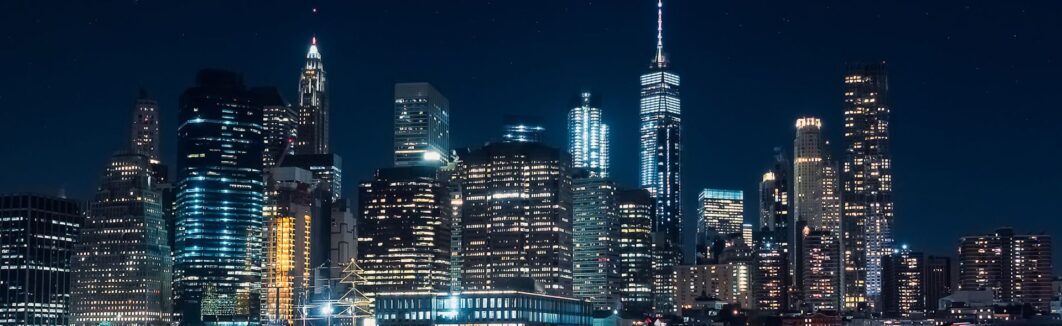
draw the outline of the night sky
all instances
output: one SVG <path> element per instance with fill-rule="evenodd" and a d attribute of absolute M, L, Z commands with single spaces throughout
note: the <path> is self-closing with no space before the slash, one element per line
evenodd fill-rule
<path fill-rule="evenodd" d="M 5 1 L 0 4 L 0 61 L 5 69 L 0 81 L 0 138 L 5 139 L 0 162 L 0 192 L 33 191 L 89 199 L 109 154 L 126 146 L 131 106 L 141 86 L 161 102 L 164 159 L 173 167 L 177 98 L 201 68 L 224 68 L 244 73 L 247 85 L 279 87 L 289 101 L 295 101 L 299 75 L 311 36 L 317 35 L 330 83 L 333 149 L 344 158 L 344 195 L 353 196 L 358 181 L 390 163 L 393 83 L 429 81 L 451 100 L 452 147 L 473 146 L 498 137 L 503 113 L 544 115 L 550 144 L 563 147 L 569 99 L 582 89 L 600 93 L 612 136 L 613 173 L 623 184 L 636 185 L 638 76 L 646 71 L 655 47 L 655 1 L 343 1 L 316 3 L 301 1 Z M 675 72 L 682 76 L 686 216 L 694 216 L 696 192 L 705 187 L 743 189 L 746 197 L 746 220 L 754 224 L 758 181 L 771 162 L 772 148 L 781 146 L 791 153 L 795 119 L 805 114 L 822 117 L 836 157 L 842 157 L 842 75 L 845 62 L 886 60 L 890 80 L 897 242 L 931 254 L 954 255 L 959 236 L 1011 225 L 1019 232 L 1043 232 L 1062 237 L 1060 100 L 1062 81 L 1062 2 L 1054 1 L 778 1 L 668 0 L 665 4 L 665 46 Z"/>

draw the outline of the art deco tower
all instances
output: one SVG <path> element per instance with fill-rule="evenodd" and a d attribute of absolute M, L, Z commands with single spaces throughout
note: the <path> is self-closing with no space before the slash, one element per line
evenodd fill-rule
<path fill-rule="evenodd" d="M 658 213 L 654 228 L 658 232 L 665 232 L 670 240 L 676 244 L 680 242 L 682 228 L 680 155 L 681 151 L 681 127 L 680 118 L 681 110 L 679 96 L 679 76 L 671 72 L 663 51 L 662 34 L 662 2 L 658 2 L 658 39 L 656 53 L 649 71 L 641 76 L 640 127 L 640 185 L 650 191 L 656 200 Z"/>
<path fill-rule="evenodd" d="M 875 297 L 881 292 L 881 259 L 892 247 L 891 229 L 894 217 L 894 205 L 892 197 L 892 169 L 890 156 L 888 87 L 884 63 L 849 65 L 844 80 L 844 136 L 846 143 L 845 160 L 843 165 L 844 233 L 845 307 L 851 309 L 866 301 L 866 296 Z"/>
<path fill-rule="evenodd" d="M 326 76 L 321 57 L 314 36 L 307 54 L 306 63 L 300 79 L 299 90 L 299 104 L 297 137 L 295 149 L 296 154 L 323 154 L 330 153 L 329 130 L 330 118 Z"/>

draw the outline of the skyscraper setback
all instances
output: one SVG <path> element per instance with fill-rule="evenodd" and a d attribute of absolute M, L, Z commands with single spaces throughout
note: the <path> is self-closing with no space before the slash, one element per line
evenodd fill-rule
<path fill-rule="evenodd" d="M 581 92 L 573 101 L 572 109 L 569 111 L 568 120 L 569 138 L 568 143 L 569 152 L 572 156 L 572 167 L 586 169 L 589 173 L 589 177 L 609 178 L 609 150 L 608 127 L 603 121 L 603 115 L 599 96 L 593 95 L 589 92 Z"/>
<path fill-rule="evenodd" d="M 259 319 L 260 292 L 263 261 L 262 241 L 264 184 L 262 171 L 263 143 L 262 112 L 254 94 L 246 89 L 240 74 L 219 70 L 203 70 L 196 76 L 196 85 L 186 90 L 179 99 L 176 241 L 175 256 L 175 309 L 182 324 L 209 322 L 256 323 Z"/>
<path fill-rule="evenodd" d="M 317 46 L 316 37 L 313 37 L 307 54 L 305 66 L 302 73 L 299 85 L 299 104 L 297 137 L 295 148 L 295 154 L 325 154 L 331 152 L 329 135 L 330 131 L 330 115 L 326 75 L 323 65 L 322 58 Z"/>
<path fill-rule="evenodd" d="M 152 188 L 151 158 L 137 153 L 121 152 L 114 155 L 101 177 L 95 198 L 90 205 L 72 260 L 73 279 L 71 293 L 71 317 L 73 325 L 97 325 L 104 322 L 167 326 L 171 319 L 171 299 L 172 261 L 161 194 Z"/>
<path fill-rule="evenodd" d="M 891 232 L 894 216 L 894 205 L 892 197 L 892 169 L 890 152 L 888 86 L 884 63 L 848 65 L 844 80 L 844 135 L 846 146 L 842 177 L 843 181 L 844 215 L 844 253 L 845 307 L 850 309 L 869 302 L 869 297 L 877 297 L 881 290 L 881 257 L 891 250 L 893 241 Z"/>

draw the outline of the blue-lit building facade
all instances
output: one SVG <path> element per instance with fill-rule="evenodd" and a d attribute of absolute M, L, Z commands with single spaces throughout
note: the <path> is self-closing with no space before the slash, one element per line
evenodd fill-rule
<path fill-rule="evenodd" d="M 263 143 L 262 110 L 253 94 L 246 89 L 239 74 L 218 70 L 199 71 L 195 86 L 186 90 L 179 99 L 176 244 L 175 253 L 175 314 L 182 325 L 218 324 L 231 325 L 257 324 L 259 320 L 260 291 L 263 261 Z"/>
<path fill-rule="evenodd" d="M 608 127 L 603 121 L 600 97 L 587 92 L 581 92 L 573 101 L 572 108 L 569 112 L 568 119 L 568 145 L 573 167 L 584 169 L 589 172 L 589 177 L 609 178 L 609 150 Z"/>
<path fill-rule="evenodd" d="M 518 291 L 469 291 L 456 293 L 428 293 L 424 292 L 402 293 L 382 293 L 377 296 L 375 315 L 377 326 L 452 325 L 478 325 L 483 326 L 524 325 L 528 326 L 549 325 L 567 326 L 592 325 L 591 307 L 589 303 L 573 298 Z"/>

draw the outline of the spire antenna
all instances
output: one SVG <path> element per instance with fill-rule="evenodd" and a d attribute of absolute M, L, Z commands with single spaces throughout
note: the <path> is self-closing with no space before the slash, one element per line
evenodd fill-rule
<path fill-rule="evenodd" d="M 655 59 L 655 63 L 659 66 L 664 66 L 665 60 L 663 50 L 663 16 L 662 9 L 663 7 L 662 0 L 658 0 L 657 7 L 658 14 L 657 25 L 657 51 Z"/>

